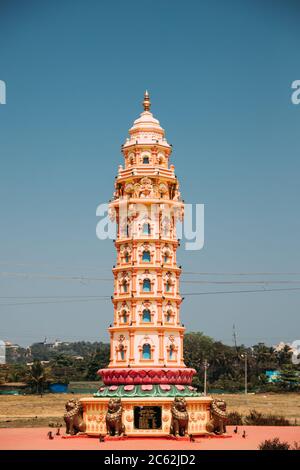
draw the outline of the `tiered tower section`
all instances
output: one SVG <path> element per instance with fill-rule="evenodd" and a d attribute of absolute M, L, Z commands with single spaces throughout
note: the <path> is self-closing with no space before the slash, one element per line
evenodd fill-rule
<path fill-rule="evenodd" d="M 183 355 L 183 339 L 184 329 L 180 321 L 180 305 L 182 301 L 179 290 L 179 283 L 181 271 L 177 264 L 176 253 L 179 243 L 176 236 L 176 221 L 182 220 L 184 207 L 180 194 L 178 181 L 174 171 L 174 165 L 169 164 L 172 148 L 166 140 L 164 130 L 150 112 L 150 102 L 149 95 L 146 91 L 143 102 L 144 110 L 129 131 L 129 136 L 122 148 L 125 162 L 124 167 L 120 165 L 116 179 L 114 196 L 110 206 L 110 215 L 117 225 L 117 238 L 115 242 L 117 261 L 113 269 L 114 279 L 114 291 L 112 299 L 114 307 L 114 321 L 109 329 L 111 349 L 109 367 L 99 371 L 105 384 L 190 384 L 195 371 L 184 366 Z"/>

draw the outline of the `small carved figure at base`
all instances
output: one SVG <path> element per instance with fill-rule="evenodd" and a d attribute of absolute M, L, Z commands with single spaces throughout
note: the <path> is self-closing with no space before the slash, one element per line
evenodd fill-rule
<path fill-rule="evenodd" d="M 63 426 L 62 423 L 61 423 L 57 421 L 56 422 L 54 421 L 50 421 L 48 424 L 49 427 L 60 428 Z"/>
<path fill-rule="evenodd" d="M 227 420 L 226 405 L 225 401 L 217 399 L 212 401 L 210 409 L 210 419 L 206 425 L 206 429 L 209 433 L 213 433 L 217 435 L 221 435 L 226 433 L 226 422 Z"/>
<path fill-rule="evenodd" d="M 108 408 L 106 416 L 107 435 L 112 436 L 121 436 L 125 433 L 125 428 L 122 422 L 122 411 L 123 411 L 121 402 L 121 398 L 111 398 L 108 403 Z"/>
<path fill-rule="evenodd" d="M 78 400 L 72 399 L 65 404 L 66 412 L 64 415 L 64 419 L 66 424 L 66 434 L 75 435 L 81 432 L 84 433 L 86 429 L 86 426 L 83 420 L 83 412 L 81 403 Z"/>
<path fill-rule="evenodd" d="M 170 430 L 170 434 L 176 437 L 180 436 L 183 437 L 188 434 L 188 425 L 189 417 L 188 413 L 186 409 L 186 400 L 182 397 L 175 397 L 171 410 L 172 417 Z"/>

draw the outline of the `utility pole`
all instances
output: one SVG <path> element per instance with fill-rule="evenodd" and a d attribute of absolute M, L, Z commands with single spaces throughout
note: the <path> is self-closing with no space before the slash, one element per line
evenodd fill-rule
<path fill-rule="evenodd" d="M 248 376 L 247 365 L 247 353 L 245 353 L 245 392 L 246 396 L 248 392 L 247 381 L 248 377 L 246 376 Z"/>
<path fill-rule="evenodd" d="M 208 395 L 207 394 L 207 370 L 209 366 L 209 364 L 206 359 L 205 359 L 203 363 L 204 371 L 204 396 Z"/>
<path fill-rule="evenodd" d="M 236 352 L 237 350 L 237 337 L 236 333 L 235 324 L 233 324 L 233 341 L 235 348 Z"/>
<path fill-rule="evenodd" d="M 248 390 L 247 382 L 248 380 L 248 372 L 247 357 L 247 353 L 245 353 L 240 356 L 243 358 L 244 358 L 244 375 L 245 373 L 244 384 L 245 393 L 247 396 Z"/>

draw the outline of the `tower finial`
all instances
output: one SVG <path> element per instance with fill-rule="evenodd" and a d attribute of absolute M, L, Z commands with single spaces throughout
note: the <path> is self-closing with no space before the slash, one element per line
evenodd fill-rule
<path fill-rule="evenodd" d="M 144 94 L 144 98 L 143 103 L 144 111 L 149 111 L 150 109 L 151 104 L 149 94 L 147 90 L 146 90 Z"/>

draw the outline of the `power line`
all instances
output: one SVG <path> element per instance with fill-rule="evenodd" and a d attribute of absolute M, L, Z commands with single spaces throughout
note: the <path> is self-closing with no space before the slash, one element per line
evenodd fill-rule
<path fill-rule="evenodd" d="M 206 295 L 213 294 L 223 294 L 244 293 L 252 293 L 256 292 L 261 293 L 267 292 L 282 291 L 296 291 L 300 290 L 300 288 L 280 288 L 276 289 L 261 289 L 245 290 L 225 291 L 216 291 L 204 292 L 188 293 L 184 293 L 181 295 L 186 296 Z"/>
<path fill-rule="evenodd" d="M 26 299 L 30 300 L 35 299 L 59 299 L 76 301 L 77 300 L 96 300 L 109 299 L 112 297 L 108 295 L 52 295 L 48 296 L 0 296 L 0 300 L 13 299 Z M 300 288 L 284 288 L 268 289 L 263 288 L 263 289 L 236 290 L 234 291 L 213 291 L 190 293 L 181 293 L 185 296 L 194 295 L 216 294 L 229 293 L 240 293 L 263 292 L 300 290 Z M 8 304 L 0 304 L 1 305 L 10 305 Z"/>
<path fill-rule="evenodd" d="M 68 296 L 62 295 L 60 296 L 0 296 L 0 299 L 62 299 L 67 299 L 71 298 L 72 299 L 77 298 L 81 299 L 82 298 L 107 298 L 110 296 L 104 295 L 98 295 L 78 296 L 74 295 Z"/>
<path fill-rule="evenodd" d="M 208 275 L 237 276 L 248 276 L 269 275 L 300 275 L 300 272 L 202 272 L 184 271 L 183 275 L 184 274 L 193 275 Z"/>
<path fill-rule="evenodd" d="M 98 277 L 74 276 L 65 276 L 44 274 L 34 273 L 27 273 L 5 272 L 0 272 L 0 276 L 5 277 L 26 278 L 24 279 L 33 278 L 42 279 L 70 281 L 80 281 L 78 282 L 90 281 L 113 282 L 113 277 L 108 278 Z M 232 280 L 228 281 L 204 280 L 181 280 L 181 283 L 192 284 L 250 284 L 299 284 L 300 280 L 266 280 L 262 280 L 246 281 L 236 281 Z M 193 273 L 196 274 L 202 274 L 200 273 Z"/>
<path fill-rule="evenodd" d="M 77 299 L 71 300 L 73 299 L 65 300 L 41 301 L 31 302 L 27 302 L 7 303 L 0 303 L 0 306 L 16 306 L 21 305 L 19 306 L 26 305 L 34 305 L 47 304 L 68 303 L 76 303 L 92 301 L 107 300 L 111 298 L 109 296 L 105 297 L 103 295 L 103 298 L 97 298 L 81 299 Z"/>
<path fill-rule="evenodd" d="M 20 263 L 4 261 L 0 261 L 0 265 L 6 266 L 25 267 L 34 267 L 57 269 L 61 270 L 68 269 L 68 270 L 73 269 L 80 270 L 78 269 L 90 270 L 107 271 L 111 271 L 111 267 L 103 268 L 104 267 L 94 266 L 80 266 L 76 265 L 72 266 L 73 265 L 65 266 L 60 266 L 43 263 Z"/>
<path fill-rule="evenodd" d="M 269 275 L 300 275 L 300 272 L 281 272 L 277 271 L 257 272 L 248 272 L 238 271 L 234 272 L 226 271 L 206 272 L 184 271 L 182 275 L 209 275 L 232 276 L 246 276 Z M 75 269 L 98 270 L 99 272 L 103 272 L 111 271 L 111 267 L 104 268 L 97 266 L 62 266 L 55 266 L 50 264 L 44 263 L 20 263 L 5 261 L 0 261 L 0 265 L 12 266 L 21 267 L 47 267 L 57 269 L 66 269 L 70 270 Z"/>
<path fill-rule="evenodd" d="M 181 283 L 194 284 L 229 284 L 227 285 L 236 284 L 299 284 L 300 280 L 275 280 L 277 281 L 270 280 L 266 280 L 246 281 L 214 281 L 200 280 L 196 280 L 188 281 L 182 280 Z"/>
<path fill-rule="evenodd" d="M 108 300 L 112 297 L 109 296 L 87 296 L 86 298 L 82 297 L 78 298 L 73 298 L 71 297 L 67 299 L 63 298 L 62 300 L 44 301 L 25 302 L 7 303 L 0 303 L 0 306 L 7 306 L 30 305 L 50 304 L 61 303 L 71 303 L 93 301 Z M 181 294 L 185 297 L 190 296 L 222 294 L 231 294 L 254 293 L 274 292 L 285 291 L 299 291 L 300 288 L 280 288 L 276 289 L 259 289 L 245 290 L 223 291 L 214 291 L 185 293 Z"/>
<path fill-rule="evenodd" d="M 67 276 L 53 275 L 34 273 L 26 273 L 6 272 L 0 272 L 0 276 L 5 277 L 10 277 L 31 278 L 37 278 L 44 279 L 57 280 L 86 281 L 84 280 L 91 281 L 107 281 L 111 282 L 112 278 L 87 277 L 83 276 Z"/>

